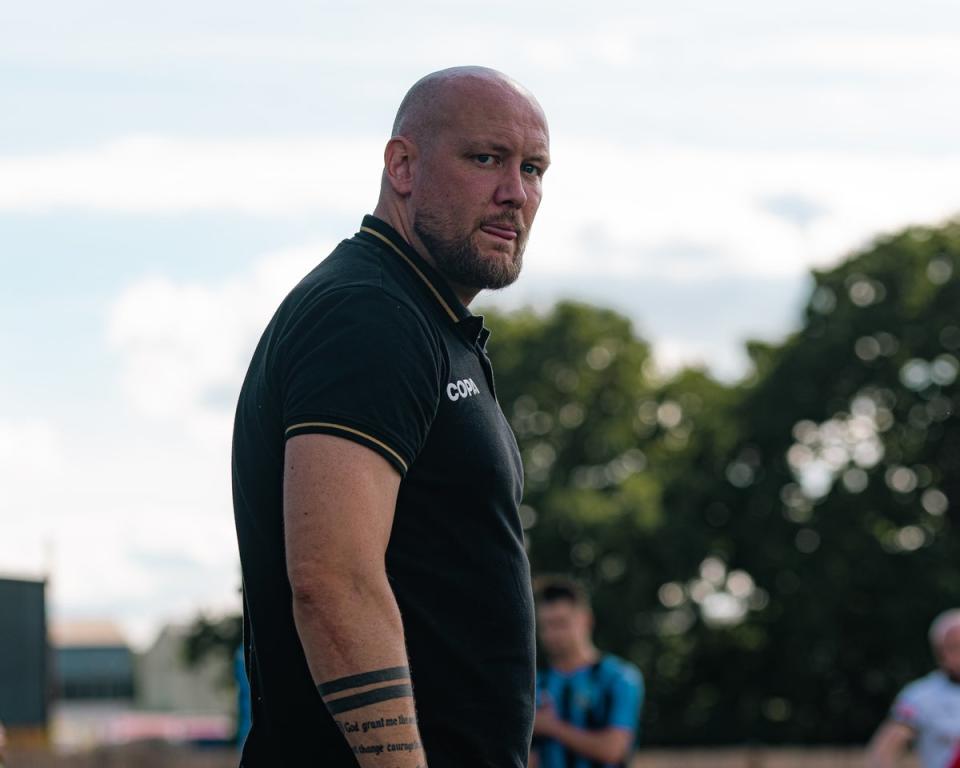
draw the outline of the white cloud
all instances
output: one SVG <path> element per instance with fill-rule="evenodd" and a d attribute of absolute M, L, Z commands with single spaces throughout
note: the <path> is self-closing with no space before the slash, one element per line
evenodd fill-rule
<path fill-rule="evenodd" d="M 41 212 L 69 208 L 122 213 L 157 214 L 225 210 L 261 216 L 293 216 L 316 210 L 356 212 L 374 204 L 381 166 L 382 142 L 359 139 L 206 140 L 137 136 L 113 141 L 91 149 L 27 156 L 0 156 L 0 210 L 16 212 Z"/>
<path fill-rule="evenodd" d="M 239 577 L 230 492 L 229 460 L 233 412 L 239 388 L 257 339 L 285 294 L 332 249 L 330 244 L 317 244 L 264 255 L 251 269 L 213 284 L 148 277 L 127 287 L 115 301 L 108 316 L 107 337 L 120 356 L 120 375 L 128 416 L 127 426 L 154 436 L 138 445 L 129 461 L 139 481 L 140 512 L 125 525 L 114 546 L 128 569 L 140 571 L 141 583 L 111 591 L 111 602 L 127 605 L 121 609 L 129 630 L 142 636 L 162 618 L 186 620 L 202 605 L 213 610 L 237 606 L 236 589 Z M 164 588 L 165 598 L 151 611 L 138 611 L 136 597 Z"/>
<path fill-rule="evenodd" d="M 674 278 L 702 279 L 722 275 L 780 276 L 801 274 L 810 267 L 828 264 L 878 234 L 910 223 L 938 221 L 960 211 L 960 192 L 953 181 L 960 172 L 960 154 L 945 156 L 821 153 L 725 152 L 676 147 L 633 149 L 598 141 L 556 141 L 553 150 L 555 163 L 547 177 L 545 201 L 531 240 L 529 263 L 534 270 L 546 272 L 668 276 Z M 804 228 L 770 212 L 770 198 L 806 199 L 819 213 Z"/>
<path fill-rule="evenodd" d="M 234 400 L 256 340 L 283 296 L 330 251 L 330 245 L 313 245 L 264 256 L 248 273 L 229 277 L 218 284 L 180 283 L 161 277 L 146 278 L 129 286 L 112 306 L 108 320 L 107 339 L 122 356 L 122 387 L 134 412 L 154 422 L 174 420 L 187 432 L 207 442 L 213 433 L 223 437 L 224 424 L 230 422 Z"/>
<path fill-rule="evenodd" d="M 52 531 L 37 523 L 45 513 L 64 501 L 59 491 L 67 464 L 63 435 L 51 421 L 43 419 L 0 422 L 0 544 L 0 572 L 14 572 L 40 575 L 47 569 L 52 553 Z"/>
<path fill-rule="evenodd" d="M 232 510 L 229 460 L 233 410 L 240 383 L 257 339 L 284 294 L 331 249 L 325 244 L 269 254 L 247 271 L 212 285 L 150 277 L 132 284 L 117 297 L 108 314 L 107 336 L 117 355 L 123 401 L 113 404 L 110 421 L 69 432 L 52 421 L 0 422 L 0 571 L 38 575 L 49 571 L 53 617 L 106 617 L 119 621 L 136 645 L 148 643 L 162 622 L 190 620 L 198 610 L 238 610 L 239 573 Z"/>
<path fill-rule="evenodd" d="M 653 274 L 700 279 L 720 274 L 793 275 L 829 262 L 881 232 L 913 222 L 936 221 L 960 210 L 960 194 L 954 180 L 960 175 L 960 153 L 944 155 L 879 153 L 724 151 L 675 146 L 634 147 L 591 138 L 560 136 L 553 141 L 554 166 L 545 181 L 545 200 L 530 247 L 529 265 L 545 273 Z M 297 216 L 320 210 L 354 214 L 371 209 L 379 183 L 380 142 L 373 140 L 178 140 L 140 137 L 113 142 L 88 151 L 28 157 L 0 157 L 0 210 L 26 212 L 65 207 L 152 214 L 221 210 L 259 216 Z M 769 199 L 806 199 L 819 214 L 804 229 L 770 212 Z M 178 296 L 179 308 L 211 306 L 201 290 Z M 163 281 L 144 287 L 134 302 L 163 300 Z"/>
<path fill-rule="evenodd" d="M 71 433 L 52 423 L 20 421 L 0 424 L 0 573 L 47 579 L 52 618 L 107 618 L 120 622 L 136 645 L 148 643 L 161 624 L 172 619 L 187 620 L 203 607 L 215 610 L 238 607 L 236 549 L 229 499 L 229 441 L 214 450 L 184 434 L 177 439 L 154 431 L 133 418 L 124 419 L 122 407 L 116 408 L 117 422 Z"/>
<path fill-rule="evenodd" d="M 834 77 L 852 73 L 930 78 L 955 81 L 960 68 L 960 36 L 948 33 L 919 35 L 890 32 L 877 34 L 831 34 L 822 31 L 816 34 L 799 35 L 780 39 L 775 46 L 761 46 L 743 56 L 740 62 L 744 67 L 793 65 L 810 73 L 828 73 Z"/>

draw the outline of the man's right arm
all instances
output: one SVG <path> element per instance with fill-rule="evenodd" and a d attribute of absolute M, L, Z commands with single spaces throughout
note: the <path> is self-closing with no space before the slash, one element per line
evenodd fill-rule
<path fill-rule="evenodd" d="M 391 530 L 400 478 L 396 470 L 380 455 L 354 442 L 329 435 L 313 434 L 292 437 L 286 442 L 283 497 L 287 568 L 293 594 L 294 619 L 314 683 L 362 768 L 425 768 L 427 762 L 418 731 L 400 612 L 386 576 L 384 557 Z"/>
<path fill-rule="evenodd" d="M 906 725 L 889 719 L 878 730 L 868 746 L 866 764 L 868 768 L 894 768 L 914 737 L 914 730 Z"/>

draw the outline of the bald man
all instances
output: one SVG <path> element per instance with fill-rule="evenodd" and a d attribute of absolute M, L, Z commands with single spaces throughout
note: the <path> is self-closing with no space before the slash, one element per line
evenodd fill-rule
<path fill-rule="evenodd" d="M 241 766 L 326 766 L 334 768 L 519 768 L 526 765 L 534 712 L 534 618 L 529 572 L 518 515 L 523 470 L 514 437 L 497 401 L 483 320 L 466 309 L 481 290 L 502 288 L 517 279 L 549 162 L 549 135 L 543 111 L 528 90 L 499 72 L 471 66 L 432 73 L 414 85 L 403 100 L 386 147 L 379 201 L 353 238 L 343 242 L 290 292 L 261 337 L 239 397 L 233 440 L 234 506 L 244 584 L 245 658 L 252 694 L 252 726 L 241 756 Z"/>
<path fill-rule="evenodd" d="M 879 728 L 868 749 L 867 764 L 869 768 L 893 768 L 911 743 L 916 742 L 922 768 L 960 768 L 960 608 L 941 613 L 930 626 L 929 638 L 939 669 L 908 685 L 897 697 L 888 720 Z"/>

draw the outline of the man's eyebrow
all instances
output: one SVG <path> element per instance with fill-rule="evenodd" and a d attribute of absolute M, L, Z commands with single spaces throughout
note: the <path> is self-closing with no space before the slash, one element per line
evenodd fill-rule
<path fill-rule="evenodd" d="M 493 152 L 500 154 L 513 154 L 515 150 L 511 147 L 492 140 L 478 139 L 474 139 L 466 142 L 467 146 L 470 151 L 478 151 L 483 150 Z"/>
<path fill-rule="evenodd" d="M 545 167 L 549 166 L 550 162 L 549 154 L 537 153 L 528 155 L 521 153 L 524 162 L 530 162 L 539 164 Z M 513 152 L 513 150 L 505 147 L 500 148 L 494 147 L 495 151 L 500 152 Z"/>
<path fill-rule="evenodd" d="M 486 149 L 499 154 L 515 154 L 515 148 L 493 141 L 486 141 L 481 139 L 469 142 L 470 151 L 476 151 L 480 149 Z M 525 160 L 549 165 L 550 161 L 549 154 L 540 153 L 536 153 L 531 155 L 523 155 Z"/>

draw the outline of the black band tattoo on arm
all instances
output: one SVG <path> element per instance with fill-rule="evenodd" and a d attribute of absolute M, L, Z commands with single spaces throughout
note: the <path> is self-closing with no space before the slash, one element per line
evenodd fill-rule
<path fill-rule="evenodd" d="M 397 666 L 343 677 L 318 684 L 317 688 L 321 696 L 325 696 L 375 683 L 406 679 L 410 678 L 409 668 L 405 666 Z"/>
<path fill-rule="evenodd" d="M 317 688 L 331 714 L 337 714 L 372 704 L 394 699 L 413 696 L 409 668 L 405 666 L 395 666 L 346 676 L 318 684 Z M 404 681 L 396 684 L 377 687 L 351 694 L 349 693 L 374 684 L 395 681 Z M 341 693 L 350 694 L 330 700 L 329 696 Z"/>
<path fill-rule="evenodd" d="M 326 701 L 326 705 L 329 711 L 333 715 L 365 706 L 393 699 L 413 696 L 412 686 L 408 683 L 399 685 L 387 686 L 340 698 Z"/>
<path fill-rule="evenodd" d="M 419 739 L 409 738 L 416 735 L 415 731 L 405 733 L 409 740 L 403 741 L 400 734 L 391 738 L 386 732 L 376 733 L 382 729 L 392 729 L 406 726 L 416 728 L 417 723 L 412 704 L 413 691 L 408 666 L 398 666 L 351 675 L 317 684 L 317 689 L 323 699 L 325 706 L 343 735 L 350 741 L 350 745 L 355 755 L 377 755 L 422 752 L 423 747 Z M 375 712 L 369 720 L 355 719 L 354 714 L 343 717 L 341 713 L 350 712 L 371 705 L 403 698 L 410 698 L 411 702 L 397 707 L 404 711 L 387 714 L 381 709 Z M 368 734 L 376 740 L 357 743 L 357 736 Z"/>

